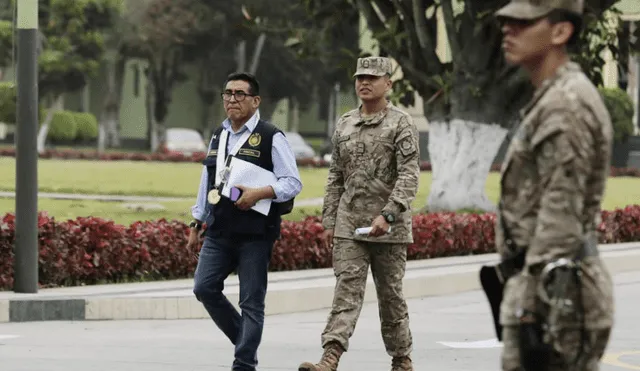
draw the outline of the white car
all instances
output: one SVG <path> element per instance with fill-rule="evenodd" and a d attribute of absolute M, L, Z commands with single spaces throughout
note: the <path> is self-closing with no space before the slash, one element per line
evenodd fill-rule
<path fill-rule="evenodd" d="M 163 146 L 165 150 L 172 152 L 178 152 L 188 156 L 198 152 L 207 152 L 207 144 L 200 133 L 194 129 L 186 128 L 168 128 L 166 131 L 165 141 Z"/>
<path fill-rule="evenodd" d="M 314 150 L 304 139 L 299 133 L 295 132 L 284 132 L 285 135 L 291 147 L 296 159 L 307 159 L 314 158 L 317 156 Z"/>

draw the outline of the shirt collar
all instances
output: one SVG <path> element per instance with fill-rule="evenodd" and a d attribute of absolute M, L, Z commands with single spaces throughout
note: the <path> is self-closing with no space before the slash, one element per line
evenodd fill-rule
<path fill-rule="evenodd" d="M 373 115 L 366 117 L 362 115 L 362 104 L 359 105 L 357 112 L 357 120 L 358 120 L 356 125 L 364 124 L 365 125 L 375 125 L 381 122 L 386 116 L 389 110 L 392 106 L 392 103 L 389 101 L 387 101 L 387 106 L 379 112 Z"/>
<path fill-rule="evenodd" d="M 521 118 L 524 118 L 529 111 L 533 108 L 547 91 L 558 81 L 563 78 L 566 74 L 580 70 L 580 66 L 576 62 L 568 61 L 557 69 L 557 70 L 553 75 L 548 78 L 535 90 L 532 98 L 520 111 Z"/>
<path fill-rule="evenodd" d="M 239 133 L 243 132 L 247 128 L 250 132 L 254 131 L 257 124 L 260 119 L 260 115 L 259 110 L 256 110 L 256 111 L 252 117 L 248 120 L 238 132 Z M 223 121 L 222 125 L 224 129 L 232 133 L 233 133 L 231 126 L 230 120 L 228 118 Z"/>

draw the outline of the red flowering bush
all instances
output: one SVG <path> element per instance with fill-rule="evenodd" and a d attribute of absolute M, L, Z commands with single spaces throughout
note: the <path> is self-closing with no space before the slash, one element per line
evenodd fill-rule
<path fill-rule="evenodd" d="M 89 217 L 59 222 L 41 212 L 38 219 L 39 239 L 39 279 L 42 287 L 70 286 L 138 280 L 171 279 L 190 277 L 195 270 L 197 261 L 193 252 L 186 249 L 189 228 L 185 223 L 165 220 L 137 222 L 127 227 L 99 218 Z M 408 260 L 490 253 L 495 251 L 494 229 L 495 215 L 491 213 L 480 214 L 450 213 L 433 213 L 413 216 L 414 243 L 408 246 Z M 323 230 L 319 217 L 309 217 L 299 222 L 283 221 L 281 238 L 275 243 L 271 263 L 271 271 L 281 271 L 332 267 L 332 252 L 321 245 L 320 236 Z M 603 211 L 599 230 L 601 243 L 614 243 L 640 241 L 640 204 L 610 211 Z M 0 221 L 0 289 L 11 289 L 13 285 L 13 247 L 15 239 L 15 216 L 7 213 Z"/>

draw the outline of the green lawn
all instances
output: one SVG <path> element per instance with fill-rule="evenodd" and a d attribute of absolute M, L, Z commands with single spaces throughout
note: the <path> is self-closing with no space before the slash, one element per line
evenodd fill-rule
<path fill-rule="evenodd" d="M 67 219 L 79 216 L 97 216 L 110 219 L 122 224 L 127 224 L 139 220 L 150 220 L 163 218 L 187 221 L 191 219 L 190 208 L 195 201 L 196 193 L 202 167 L 195 163 L 176 163 L 72 160 L 39 160 L 39 186 L 41 192 L 85 193 L 122 195 L 170 196 L 187 197 L 186 201 L 158 202 L 166 208 L 160 211 L 144 211 L 127 209 L 119 202 L 81 201 L 39 199 L 39 210 L 45 210 L 58 219 Z M 609 178 L 607 193 L 603 205 L 604 209 L 611 209 L 637 203 L 640 198 L 640 178 L 620 178 Z M 300 169 L 304 189 L 297 200 L 322 197 L 325 184 L 327 169 Z M 0 190 L 9 191 L 15 190 L 15 162 L 13 158 L 0 157 Z M 431 173 L 424 171 L 421 175 L 419 192 L 413 205 L 416 210 L 425 206 L 431 182 Z M 488 196 L 493 202 L 497 202 L 499 173 L 490 173 L 486 187 Z M 306 207 L 297 209 L 285 219 L 298 220 L 307 215 L 319 215 L 319 207 Z M 0 199 L 0 215 L 15 211 L 15 199 Z"/>
<path fill-rule="evenodd" d="M 202 165 L 198 163 L 183 162 L 179 163 L 132 161 L 101 161 L 40 159 L 38 163 L 38 175 L 39 191 L 44 192 L 122 195 L 165 196 L 176 197 L 195 197 L 199 183 L 202 169 Z M 299 197 L 300 199 L 319 197 L 323 194 L 326 171 L 302 168 L 300 172 L 304 182 L 304 188 Z M 10 157 L 0 157 L 0 191 L 13 191 L 15 187 L 15 160 Z"/>

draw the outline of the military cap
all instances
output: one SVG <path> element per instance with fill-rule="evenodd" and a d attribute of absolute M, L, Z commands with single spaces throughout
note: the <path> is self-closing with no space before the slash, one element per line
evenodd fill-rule
<path fill-rule="evenodd" d="M 582 15 L 584 11 L 584 0 L 512 0 L 507 4 L 496 12 L 496 17 L 505 17 L 519 19 L 525 19 L 529 20 L 538 18 L 544 16 L 557 9 L 569 11 L 577 14 Z"/>
<path fill-rule="evenodd" d="M 358 58 L 357 63 L 357 69 L 354 76 L 363 75 L 383 76 L 386 74 L 391 74 L 392 72 L 391 60 L 389 58 L 381 57 L 367 57 L 365 58 Z"/>

